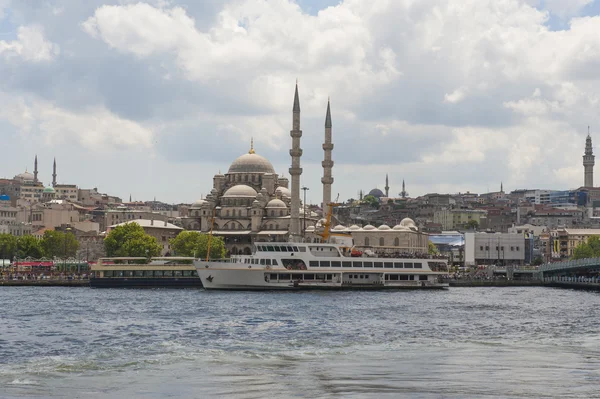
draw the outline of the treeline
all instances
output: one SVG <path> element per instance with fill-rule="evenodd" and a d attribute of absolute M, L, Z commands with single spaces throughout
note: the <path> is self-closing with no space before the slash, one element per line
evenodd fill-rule
<path fill-rule="evenodd" d="M 35 259 L 46 258 L 70 258 L 75 256 L 79 247 L 79 243 L 73 233 L 57 231 L 46 231 L 40 241 L 34 236 L 29 235 L 17 237 L 5 233 L 0 235 L 0 259 L 18 259 L 30 257 Z"/>

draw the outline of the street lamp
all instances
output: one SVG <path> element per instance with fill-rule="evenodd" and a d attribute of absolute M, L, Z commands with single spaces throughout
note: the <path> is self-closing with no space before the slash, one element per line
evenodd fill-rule
<path fill-rule="evenodd" d="M 303 213 L 303 237 L 305 237 L 306 227 L 306 191 L 310 189 L 307 187 L 303 187 L 301 188 L 304 192 Z"/>

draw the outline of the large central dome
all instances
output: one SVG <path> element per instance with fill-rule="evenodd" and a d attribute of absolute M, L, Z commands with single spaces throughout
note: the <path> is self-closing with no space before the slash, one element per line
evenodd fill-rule
<path fill-rule="evenodd" d="M 254 153 L 249 153 L 241 156 L 236 159 L 231 165 L 228 172 L 229 174 L 234 173 L 275 173 L 274 169 L 271 163 L 265 158 L 261 156 Z"/>

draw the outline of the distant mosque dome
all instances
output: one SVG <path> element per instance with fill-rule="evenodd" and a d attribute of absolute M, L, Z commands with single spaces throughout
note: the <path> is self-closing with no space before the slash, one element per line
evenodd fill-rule
<path fill-rule="evenodd" d="M 287 209 L 287 206 L 282 200 L 278 199 L 273 199 L 267 203 L 266 208 L 272 209 L 273 208 L 282 208 Z"/>
<path fill-rule="evenodd" d="M 393 227 L 393 230 L 398 231 L 405 231 L 410 230 L 409 228 L 401 225 L 397 225 Z"/>
<path fill-rule="evenodd" d="M 257 193 L 252 187 L 242 184 L 231 187 L 223 194 L 223 198 L 240 197 L 249 197 L 253 198 L 256 197 Z"/>
<path fill-rule="evenodd" d="M 234 160 L 230 167 L 228 172 L 229 174 L 234 173 L 276 173 L 271 163 L 265 158 L 255 153 L 251 150 L 252 152 L 243 155 Z"/>
<path fill-rule="evenodd" d="M 55 194 L 55 189 L 51 187 L 45 187 L 42 192 L 44 194 Z"/>
<path fill-rule="evenodd" d="M 206 201 L 203 199 L 199 199 L 193 203 L 191 207 L 194 208 L 200 208 Z"/>
<path fill-rule="evenodd" d="M 385 197 L 385 195 L 380 189 L 374 188 L 376 189 L 372 189 L 368 194 L 369 195 L 378 198 Z"/>
<path fill-rule="evenodd" d="M 375 230 L 377 229 L 373 226 L 369 224 L 367 225 L 362 229 L 365 230 Z"/>
<path fill-rule="evenodd" d="M 342 225 L 338 225 L 333 228 L 334 231 L 341 231 L 346 230 L 346 227 Z"/>
<path fill-rule="evenodd" d="M 349 227 L 349 230 L 355 231 L 356 230 L 360 230 L 360 227 L 357 225 L 353 225 Z"/>
<path fill-rule="evenodd" d="M 391 230 L 391 228 L 387 225 L 384 224 L 382 225 L 377 229 L 379 230 L 383 230 L 388 231 L 386 230 Z"/>
<path fill-rule="evenodd" d="M 35 176 L 27 171 L 24 172 L 15 176 L 16 181 L 17 180 L 26 181 L 33 181 Z"/>
<path fill-rule="evenodd" d="M 408 218 L 404 218 L 400 223 L 400 226 L 404 227 L 408 229 L 416 231 L 417 229 L 417 227 L 415 223 L 412 219 Z"/>
<path fill-rule="evenodd" d="M 281 186 L 280 186 L 274 191 L 282 196 L 285 196 L 289 198 L 291 198 L 291 193 L 289 189 L 285 187 Z"/>

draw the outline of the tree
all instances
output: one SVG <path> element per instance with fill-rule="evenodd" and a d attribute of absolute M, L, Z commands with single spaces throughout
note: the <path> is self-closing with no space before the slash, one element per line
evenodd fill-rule
<path fill-rule="evenodd" d="M 379 208 L 380 205 L 379 200 L 375 197 L 371 195 L 368 195 L 363 198 L 363 203 L 368 205 L 372 207 L 373 208 Z"/>
<path fill-rule="evenodd" d="M 50 258 L 63 258 L 74 257 L 79 247 L 79 243 L 73 233 L 69 232 L 63 233 L 65 232 L 47 230 L 45 231 L 41 241 L 41 246 L 44 256 Z"/>
<path fill-rule="evenodd" d="M 439 254 L 439 251 L 435 244 L 433 242 L 429 241 L 428 244 L 428 254 L 432 255 L 436 255 Z"/>
<path fill-rule="evenodd" d="M 18 258 L 25 258 L 29 257 L 37 259 L 43 257 L 43 251 L 40 240 L 33 236 L 29 235 L 18 237 L 17 241 L 18 245 L 17 244 L 18 249 L 17 254 Z"/>
<path fill-rule="evenodd" d="M 159 245 L 155 237 L 147 234 L 139 224 L 132 222 L 117 226 L 111 230 L 104 240 L 105 247 L 107 256 L 112 257 L 146 257 L 148 258 L 160 255 L 163 247 Z"/>
<path fill-rule="evenodd" d="M 479 223 L 475 220 L 469 220 L 465 225 L 467 229 L 471 230 L 475 230 L 479 227 Z"/>
<path fill-rule="evenodd" d="M 5 259 L 10 259 L 15 255 L 17 241 L 15 237 L 10 234 L 0 234 L 0 259 L 4 260 Z"/>
<path fill-rule="evenodd" d="M 587 241 L 578 245 L 574 250 L 573 254 L 572 259 L 576 259 L 591 258 L 600 257 L 600 236 L 590 236 Z"/>
<path fill-rule="evenodd" d="M 170 240 L 171 247 L 178 256 L 186 256 L 200 258 L 205 258 L 208 250 L 209 235 L 193 231 L 183 231 L 174 238 Z M 210 254 L 210 258 L 223 258 L 225 255 L 225 246 L 223 237 L 212 236 Z"/>
<path fill-rule="evenodd" d="M 532 263 L 533 266 L 538 266 L 543 264 L 543 258 L 539 255 L 535 257 Z"/>

